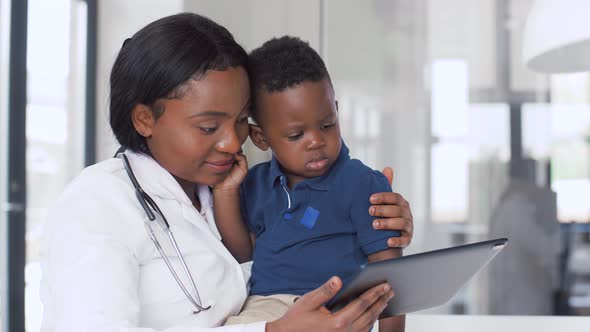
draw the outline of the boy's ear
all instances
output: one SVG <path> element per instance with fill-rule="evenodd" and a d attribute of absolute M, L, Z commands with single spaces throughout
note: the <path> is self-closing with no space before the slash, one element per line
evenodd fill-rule
<path fill-rule="evenodd" d="M 258 125 L 254 124 L 250 124 L 250 132 L 249 134 L 252 141 L 258 148 L 264 151 L 268 150 L 269 147 L 267 143 L 266 139 L 262 130 Z"/>
<path fill-rule="evenodd" d="M 137 104 L 132 111 L 132 120 L 135 128 L 138 133 L 142 136 L 149 139 L 152 135 L 153 129 L 155 123 L 155 119 L 153 114 L 151 110 L 147 105 L 141 104 Z"/>

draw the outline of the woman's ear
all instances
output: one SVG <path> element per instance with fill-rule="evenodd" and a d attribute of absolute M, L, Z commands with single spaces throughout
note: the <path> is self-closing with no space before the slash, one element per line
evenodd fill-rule
<path fill-rule="evenodd" d="M 264 151 L 268 150 L 269 147 L 267 143 L 266 139 L 262 130 L 258 125 L 254 124 L 250 124 L 250 132 L 249 134 L 252 141 L 258 148 Z"/>
<path fill-rule="evenodd" d="M 132 111 L 132 120 L 135 128 L 138 133 L 142 136 L 146 138 L 151 138 L 155 121 L 154 116 L 151 110 L 147 105 L 141 104 L 137 104 Z"/>

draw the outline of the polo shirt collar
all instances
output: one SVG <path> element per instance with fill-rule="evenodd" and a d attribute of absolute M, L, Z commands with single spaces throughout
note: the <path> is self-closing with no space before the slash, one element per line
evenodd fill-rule
<path fill-rule="evenodd" d="M 337 159 L 329 170 L 324 174 L 320 176 L 304 180 L 299 184 L 306 184 L 312 188 L 318 190 L 328 190 L 330 182 L 330 178 L 334 176 L 336 170 L 344 163 L 350 159 L 349 150 L 342 139 L 341 149 Z M 278 161 L 273 154 L 270 164 L 270 177 L 269 182 L 271 190 L 277 182 L 286 186 L 286 177 L 281 169 Z"/>

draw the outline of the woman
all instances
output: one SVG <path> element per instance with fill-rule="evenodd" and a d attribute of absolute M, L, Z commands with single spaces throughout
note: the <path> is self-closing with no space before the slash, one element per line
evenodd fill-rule
<path fill-rule="evenodd" d="M 382 284 L 368 291 L 339 312 L 331 314 L 322 306 L 341 288 L 341 281 L 335 276 L 319 288 L 305 295 L 281 319 L 271 322 L 221 327 L 227 317 L 239 312 L 247 293 L 248 271 L 244 271 L 222 244 L 215 224 L 209 187 L 222 181 L 230 171 L 248 134 L 249 85 L 246 71 L 247 55 L 227 30 L 206 18 L 193 14 L 180 14 L 163 18 L 146 26 L 125 42 L 113 66 L 111 77 L 110 123 L 116 138 L 127 151 L 114 158 L 89 167 L 69 185 L 49 214 L 44 244 L 42 297 L 45 305 L 44 329 L 48 331 L 203 331 L 213 327 L 225 331 L 302 331 L 307 330 L 366 331 L 374 322 L 392 295 L 389 285 Z M 395 239 L 397 246 L 406 246 L 411 238 L 412 218 L 407 202 L 399 194 L 381 193 L 376 196 L 381 204 L 373 215 L 383 217 L 382 228 L 403 229 L 405 236 Z M 166 233 L 166 225 L 170 226 L 173 237 Z"/>

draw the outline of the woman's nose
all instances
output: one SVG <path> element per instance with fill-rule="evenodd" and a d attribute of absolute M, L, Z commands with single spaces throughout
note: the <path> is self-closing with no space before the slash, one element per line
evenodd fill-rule
<path fill-rule="evenodd" d="M 234 129 L 229 129 L 222 135 L 221 139 L 217 142 L 216 147 L 218 151 L 227 153 L 234 154 L 238 153 L 241 147 L 241 143 L 237 133 Z"/>

